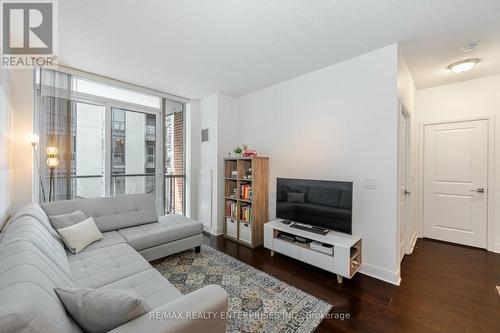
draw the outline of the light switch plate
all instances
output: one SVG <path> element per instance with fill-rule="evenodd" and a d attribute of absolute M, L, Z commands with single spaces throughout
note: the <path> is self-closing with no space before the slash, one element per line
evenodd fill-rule
<path fill-rule="evenodd" d="M 364 188 L 366 189 L 370 189 L 374 190 L 377 189 L 377 179 L 365 179 L 364 184 Z"/>

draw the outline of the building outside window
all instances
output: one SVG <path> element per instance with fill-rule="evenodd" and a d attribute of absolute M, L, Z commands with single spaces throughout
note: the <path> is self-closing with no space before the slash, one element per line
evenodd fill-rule
<path fill-rule="evenodd" d="M 56 146 L 59 151 L 60 164 L 55 170 L 54 194 L 51 200 L 59 200 L 140 193 L 150 193 L 156 196 L 158 204 L 164 205 L 164 212 L 171 213 L 185 214 L 184 189 L 185 185 L 184 164 L 184 104 L 137 92 L 69 75 L 64 73 L 43 69 L 38 72 L 35 86 L 37 99 L 36 108 L 42 147 Z M 41 150 L 40 159 L 42 181 L 47 191 L 49 182 L 49 171 L 44 162 L 45 156 Z M 165 143 L 162 149 L 158 126 L 164 125 L 163 130 Z M 47 193 L 40 193 L 40 201 L 48 201 Z M 165 165 L 157 164 L 164 159 L 158 153 L 165 155 Z M 159 175 L 163 175 L 164 181 L 159 181 Z M 161 119 L 166 119 L 163 125 Z"/>

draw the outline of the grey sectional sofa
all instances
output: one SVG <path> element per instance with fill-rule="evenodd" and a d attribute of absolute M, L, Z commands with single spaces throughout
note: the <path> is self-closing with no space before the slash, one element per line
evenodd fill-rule
<path fill-rule="evenodd" d="M 43 205 L 30 204 L 20 209 L 7 228 L 0 245 L 0 332 L 82 332 L 80 328 L 67 313 L 54 291 L 54 287 L 73 287 L 105 289 L 132 290 L 142 297 L 156 313 L 161 313 L 214 312 L 221 313 L 227 311 L 228 301 L 227 293 L 218 286 L 212 285 L 183 296 L 171 283 L 149 264 L 147 260 L 152 260 L 201 245 L 201 226 L 196 222 L 180 216 L 157 217 L 153 199 L 147 195 L 133 195 L 120 197 L 76 200 L 52 203 Z M 68 213 L 78 209 L 83 210 L 88 216 L 92 216 L 105 237 L 101 240 L 92 244 L 76 255 L 66 251 L 61 240 L 49 221 L 48 215 Z M 175 319 L 165 319 L 151 318 L 151 312 L 139 317 L 117 328 L 112 332 L 226 332 L 226 322 L 224 318 L 194 320 L 185 315 Z"/>

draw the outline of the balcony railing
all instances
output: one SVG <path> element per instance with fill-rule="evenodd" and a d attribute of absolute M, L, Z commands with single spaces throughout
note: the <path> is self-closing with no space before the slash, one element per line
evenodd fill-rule
<path fill-rule="evenodd" d="M 185 175 L 165 175 L 165 213 L 173 213 L 182 215 L 185 214 Z"/>

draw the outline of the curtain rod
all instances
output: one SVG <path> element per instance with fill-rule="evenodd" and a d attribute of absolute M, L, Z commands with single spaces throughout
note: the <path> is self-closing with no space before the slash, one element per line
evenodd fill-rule
<path fill-rule="evenodd" d="M 113 85 L 143 93 L 150 94 L 183 103 L 189 103 L 191 99 L 180 96 L 172 94 L 167 93 L 153 89 L 130 83 L 120 80 L 115 79 L 101 75 L 82 70 L 59 64 L 55 65 L 55 69 L 64 73 L 98 81 L 113 84 Z M 51 69 L 50 67 L 45 69 Z"/>

